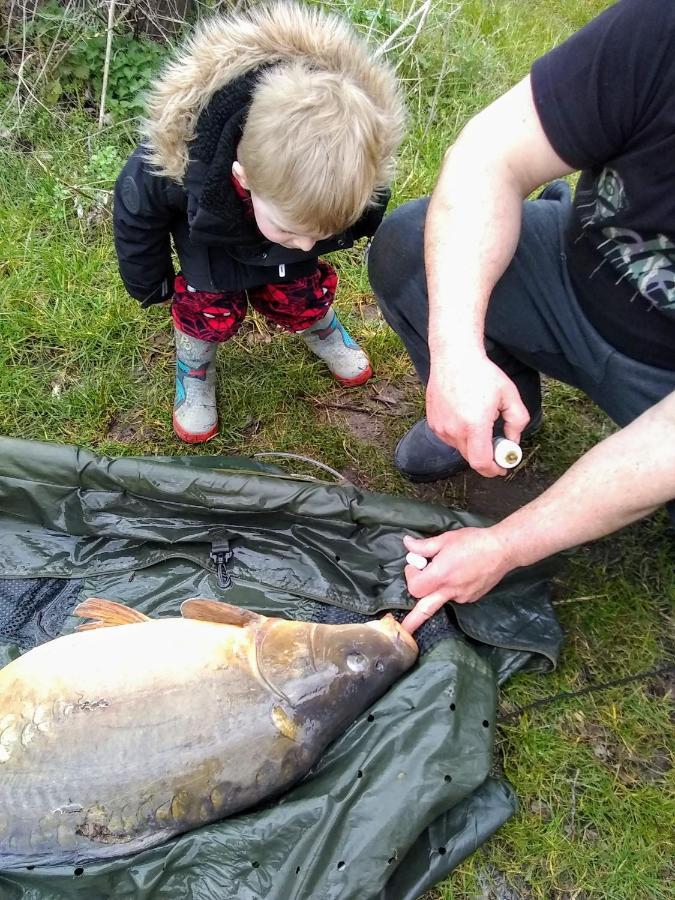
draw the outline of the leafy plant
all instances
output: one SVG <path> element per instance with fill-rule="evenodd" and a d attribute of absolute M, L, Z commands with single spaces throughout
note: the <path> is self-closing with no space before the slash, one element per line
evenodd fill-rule
<path fill-rule="evenodd" d="M 86 173 L 93 181 L 109 184 L 113 184 L 119 173 L 124 163 L 125 157 L 118 147 L 112 144 L 105 144 L 92 151 L 86 167 Z"/>
<path fill-rule="evenodd" d="M 136 38 L 129 34 L 116 34 L 113 40 L 113 52 L 110 65 L 106 106 L 115 119 L 139 115 L 142 111 L 142 94 L 160 65 L 165 52 L 163 47 L 144 38 Z M 97 101 L 101 93 L 106 36 L 104 31 L 84 35 L 75 43 L 59 66 L 57 80 L 61 96 L 70 95 L 86 96 Z"/>

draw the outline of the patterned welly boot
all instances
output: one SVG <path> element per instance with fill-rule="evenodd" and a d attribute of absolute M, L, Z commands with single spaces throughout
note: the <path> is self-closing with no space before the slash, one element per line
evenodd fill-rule
<path fill-rule="evenodd" d="M 334 378 L 342 385 L 347 387 L 360 385 L 364 383 L 372 376 L 373 372 L 368 356 L 350 336 L 340 322 L 334 310 L 331 306 L 324 316 L 310 328 L 298 333 L 303 339 L 311 351 L 325 362 Z"/>
<path fill-rule="evenodd" d="M 176 393 L 173 416 L 174 431 L 180 439 L 188 443 L 202 443 L 215 436 L 218 430 L 218 421 L 215 391 L 215 359 L 218 343 L 199 340 L 175 329 L 176 344 Z"/>

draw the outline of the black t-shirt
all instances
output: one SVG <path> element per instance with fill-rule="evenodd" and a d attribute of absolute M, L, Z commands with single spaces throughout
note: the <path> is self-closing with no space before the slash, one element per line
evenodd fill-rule
<path fill-rule="evenodd" d="M 605 339 L 624 354 L 662 368 L 675 369 L 675 0 L 620 0 L 561 45 L 535 62 L 531 74 L 534 100 L 544 131 L 557 154 L 572 167 L 582 170 L 567 235 L 568 270 L 581 305 L 592 324 Z"/>

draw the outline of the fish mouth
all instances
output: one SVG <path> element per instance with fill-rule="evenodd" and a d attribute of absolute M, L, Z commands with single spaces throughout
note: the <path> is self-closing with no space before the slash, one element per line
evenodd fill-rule
<path fill-rule="evenodd" d="M 382 619 L 378 620 L 377 625 L 384 630 L 398 648 L 402 650 L 405 648 L 412 650 L 416 657 L 420 651 L 417 643 L 411 634 L 403 628 L 399 622 L 395 619 L 391 613 L 387 613 Z"/>

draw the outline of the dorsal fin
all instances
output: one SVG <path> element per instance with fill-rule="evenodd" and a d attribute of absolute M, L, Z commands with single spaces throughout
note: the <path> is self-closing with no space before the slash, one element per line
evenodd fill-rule
<path fill-rule="evenodd" d="M 89 618 L 95 621 L 77 625 L 75 631 L 82 631 L 105 627 L 149 621 L 149 617 L 144 614 L 125 605 L 102 598 L 90 597 L 81 603 L 74 609 L 73 614 L 82 618 Z"/>
<path fill-rule="evenodd" d="M 255 622 L 261 621 L 264 617 L 252 611 L 223 602 L 215 600 L 198 598 L 191 598 L 184 601 L 180 606 L 181 614 L 184 618 L 200 620 L 242 627 Z"/>

